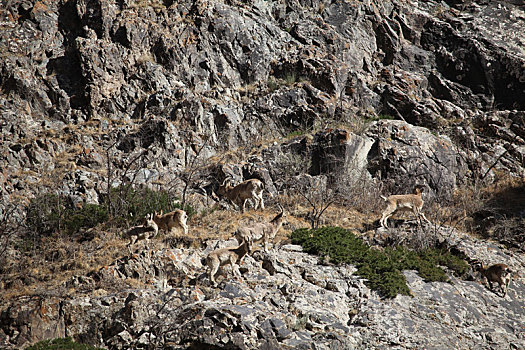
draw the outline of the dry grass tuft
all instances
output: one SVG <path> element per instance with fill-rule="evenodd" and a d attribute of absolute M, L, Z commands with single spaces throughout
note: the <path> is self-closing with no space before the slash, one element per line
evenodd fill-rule
<path fill-rule="evenodd" d="M 127 238 L 122 237 L 122 230 L 105 230 L 100 226 L 74 236 L 53 236 L 43 237 L 18 254 L 11 257 L 10 265 L 3 268 L 1 281 L 5 288 L 0 290 L 0 311 L 6 306 L 10 299 L 23 296 L 44 295 L 50 294 L 68 296 L 88 293 L 100 295 L 119 288 L 150 288 L 148 284 L 143 281 L 129 279 L 124 281 L 115 281 L 114 285 L 94 285 L 91 290 L 73 287 L 69 283 L 74 276 L 94 276 L 118 259 L 128 255 Z M 259 222 L 270 222 L 280 211 L 277 207 L 271 205 L 264 211 L 248 210 L 243 214 L 238 211 L 211 208 L 193 216 L 189 222 L 189 237 L 172 238 L 167 235 L 161 235 L 147 243 L 150 249 L 163 249 L 171 247 L 173 241 L 188 239 L 198 243 L 208 240 L 217 239 L 226 240 L 231 238 L 238 227 Z M 307 216 L 309 208 L 295 198 L 278 198 L 287 212 L 287 223 L 282 227 L 274 241 L 276 243 L 288 240 L 292 232 L 299 228 L 309 227 Z M 339 226 L 350 229 L 361 228 L 371 223 L 372 219 L 367 215 L 361 214 L 354 209 L 333 205 L 325 213 L 323 225 Z M 137 252 L 143 249 L 144 245 L 137 243 L 133 249 Z"/>

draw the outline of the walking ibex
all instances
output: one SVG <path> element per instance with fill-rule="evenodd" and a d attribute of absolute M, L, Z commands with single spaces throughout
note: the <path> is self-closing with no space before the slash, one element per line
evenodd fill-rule
<path fill-rule="evenodd" d="M 510 269 L 506 264 L 501 263 L 492 265 L 488 267 L 479 261 L 475 261 L 474 265 L 481 274 L 483 276 L 487 279 L 489 286 L 490 290 L 492 290 L 492 282 L 498 283 L 504 297 L 506 295 L 511 278 L 512 271 Z"/>
<path fill-rule="evenodd" d="M 424 203 L 422 199 L 422 188 L 417 187 L 414 192 L 414 194 L 394 195 L 388 197 L 380 196 L 387 202 L 387 206 L 383 212 L 380 221 L 381 226 L 386 228 L 388 218 L 392 216 L 394 213 L 404 211 L 410 211 L 418 218 L 421 216 L 426 222 L 431 223 L 425 216 L 423 212 L 421 211 Z"/>
<path fill-rule="evenodd" d="M 236 247 L 229 247 L 217 249 L 209 253 L 207 257 L 205 262 L 208 267 L 208 273 L 210 281 L 213 285 L 217 284 L 215 278 L 217 274 L 220 267 L 225 265 L 230 264 L 233 271 L 237 276 L 241 276 L 239 269 L 240 264 L 245 255 L 251 252 L 251 243 L 247 241 L 242 241 L 240 245 Z"/>
<path fill-rule="evenodd" d="M 236 206 L 240 207 L 243 213 L 245 209 L 246 201 L 250 199 L 254 201 L 254 207 L 255 211 L 259 206 L 264 211 L 264 205 L 263 194 L 264 186 L 263 182 L 257 179 L 252 179 L 246 180 L 235 186 L 231 186 L 230 179 L 226 179 L 218 188 L 217 193 L 220 196 L 225 197 Z"/>
<path fill-rule="evenodd" d="M 268 242 L 274 239 L 278 231 L 281 227 L 285 220 L 286 216 L 285 212 L 283 207 L 279 205 L 281 212 L 274 217 L 270 222 L 264 223 L 258 223 L 250 226 L 246 226 L 240 227 L 235 231 L 235 236 L 238 242 L 244 241 L 248 241 L 252 243 L 256 243 L 264 240 L 264 248 L 267 253 L 268 251 Z"/>

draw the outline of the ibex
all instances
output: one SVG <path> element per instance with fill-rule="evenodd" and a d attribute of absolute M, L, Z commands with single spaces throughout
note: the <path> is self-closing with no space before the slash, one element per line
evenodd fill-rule
<path fill-rule="evenodd" d="M 475 261 L 474 265 L 481 274 L 483 276 L 487 279 L 489 286 L 490 290 L 492 290 L 492 282 L 497 282 L 499 285 L 504 297 L 506 295 L 511 278 L 512 271 L 510 269 L 506 264 L 501 263 L 492 265 L 488 267 L 479 261 Z"/>
<path fill-rule="evenodd" d="M 155 237 L 158 233 L 158 227 L 157 223 L 153 220 L 153 214 L 151 214 L 146 217 L 146 221 L 144 225 L 135 226 L 126 231 L 125 236 L 130 238 L 130 242 L 128 244 L 128 249 L 131 254 L 131 247 L 136 241 L 145 239 L 147 245 L 148 239 Z"/>
<path fill-rule="evenodd" d="M 380 196 L 387 202 L 387 206 L 383 212 L 380 221 L 381 226 L 386 228 L 388 218 L 392 216 L 395 212 L 402 211 L 411 211 L 418 218 L 421 216 L 426 222 L 431 223 L 425 216 L 423 212 L 421 211 L 424 203 L 422 199 L 422 188 L 416 187 L 414 193 L 415 194 L 396 195 L 392 195 L 388 197 Z"/>
<path fill-rule="evenodd" d="M 235 205 L 241 208 L 241 212 L 244 212 L 246 202 L 249 198 L 254 201 L 254 207 L 255 211 L 259 206 L 263 211 L 264 209 L 263 190 L 264 186 L 263 182 L 257 179 L 252 179 L 246 180 L 235 186 L 230 186 L 230 179 L 227 179 L 218 187 L 217 194 L 226 198 Z"/>
<path fill-rule="evenodd" d="M 251 252 L 251 243 L 248 241 L 243 241 L 240 245 L 236 247 L 229 247 L 217 249 L 209 253 L 207 257 L 205 262 L 208 267 L 208 273 L 210 281 L 214 285 L 216 284 L 215 277 L 217 274 L 220 267 L 225 265 L 230 264 L 234 273 L 240 277 L 241 275 L 238 265 L 240 264 L 245 255 Z"/>
<path fill-rule="evenodd" d="M 164 214 L 163 214 L 161 209 L 160 213 L 155 212 L 153 219 L 157 224 L 160 230 L 164 230 L 165 231 L 173 234 L 176 227 L 183 228 L 184 234 L 188 234 L 188 227 L 186 223 L 187 221 L 187 215 L 185 211 L 180 209 L 175 209 L 174 211 Z"/>
<path fill-rule="evenodd" d="M 235 231 L 235 236 L 238 242 L 244 241 L 248 241 L 252 243 L 256 243 L 264 240 L 264 250 L 268 253 L 268 242 L 274 239 L 278 231 L 281 227 L 285 220 L 286 216 L 285 212 L 283 207 L 279 205 L 281 212 L 273 218 L 270 222 L 266 223 L 258 223 L 251 226 L 240 227 Z"/>

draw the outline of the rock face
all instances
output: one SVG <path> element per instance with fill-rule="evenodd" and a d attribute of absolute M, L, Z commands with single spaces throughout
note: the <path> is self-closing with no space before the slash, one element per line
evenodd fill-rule
<path fill-rule="evenodd" d="M 9 241 L 9 252 L 14 251 L 14 233 L 3 229 L 12 221 L 23 229 L 24 209 L 34 197 L 47 193 L 64 195 L 74 206 L 99 203 L 112 188 L 123 184 L 172 189 L 179 198 L 185 190 L 209 193 L 228 175 L 238 181 L 252 177 L 264 180 L 268 194 L 279 195 L 293 187 L 293 182 L 328 184 L 337 176 L 369 180 L 386 194 L 409 192 L 414 185 L 425 185 L 433 199 L 447 200 L 458 185 L 471 180 L 489 182 L 500 174 L 518 177 L 525 175 L 525 30 L 525 4 L 523 0 L 424 1 L 378 0 L 340 1 L 302 0 L 251 1 L 191 0 L 8 0 L 0 4 L 0 238 Z M 82 293 L 61 299 L 52 293 L 12 302 L 0 315 L 0 347 L 20 348 L 43 338 L 63 336 L 109 348 L 218 348 L 241 349 L 305 348 L 473 348 L 485 343 L 487 348 L 524 348 L 522 274 L 517 276 L 506 299 L 497 297 L 475 282 L 454 280 L 454 284 L 424 283 L 412 271 L 405 272 L 415 297 L 398 297 L 391 301 L 380 300 L 347 266 L 326 266 L 291 245 L 267 254 L 257 254 L 246 259 L 243 280 L 224 279 L 219 289 L 210 288 L 199 260 L 206 252 L 192 249 L 149 251 L 113 262 L 105 269 L 86 276 L 76 276 L 60 288 Z M 462 237 L 453 243 L 472 257 L 509 261 L 514 271 L 523 271 L 523 257 L 487 243 Z M 151 287 L 124 288 L 124 279 L 135 279 Z M 524 210 L 513 208 L 512 215 L 517 223 L 523 222 Z M 0 247 L 0 274 L 5 260 L 7 248 Z M 314 136 L 291 137 L 315 129 Z"/>
<path fill-rule="evenodd" d="M 132 171 L 143 174 L 134 180 L 146 186 L 152 181 L 173 184 L 202 147 L 201 158 L 221 154 L 223 150 L 241 147 L 299 129 L 351 122 L 353 116 L 387 115 L 448 136 L 462 158 L 440 166 L 455 169 L 426 169 L 425 182 L 436 192 L 442 181 L 453 187 L 462 176 L 491 178 L 493 169 L 521 175 L 524 171 L 523 78 L 523 32 L 515 28 L 524 15 L 522 2 L 438 2 L 362 1 L 327 4 L 319 1 L 255 1 L 250 3 L 211 1 L 62 1 L 51 2 L 13 0 L 2 12 L 1 31 L 0 96 L 3 174 L 0 189 L 3 203 L 10 203 L 12 193 L 31 198 L 36 190 L 59 190 L 76 201 L 95 202 L 107 190 L 102 184 L 123 182 L 132 175 L 127 167 L 141 151 L 149 160 Z M 64 177 L 76 169 L 82 170 L 93 187 Z M 64 188 L 45 188 L 49 179 L 60 178 Z M 386 163 L 371 165 L 385 178 Z M 377 141 L 384 136 L 368 131 L 367 136 Z M 397 182 L 400 169 L 391 178 Z M 441 173 L 446 179 L 434 178 Z"/>
<path fill-rule="evenodd" d="M 226 268 L 217 288 L 212 288 L 200 260 L 217 243 L 210 241 L 207 250 L 175 249 L 146 251 L 117 261 L 87 278 L 72 278 L 64 287 L 92 292 L 83 296 L 61 300 L 52 296 L 20 300 L 1 314 L 0 340 L 3 347 L 13 348 L 47 337 L 72 336 L 79 341 L 113 349 L 132 348 L 166 348 L 175 349 L 200 348 L 252 349 L 311 348 L 312 344 L 321 349 L 348 348 L 378 349 L 393 346 L 402 349 L 425 348 L 447 349 L 451 348 L 473 348 L 482 344 L 495 349 L 524 348 L 523 325 L 525 302 L 521 293 L 524 287 L 522 270 L 525 265 L 523 258 L 510 255 L 499 247 L 448 230 L 448 242 L 472 258 L 488 261 L 503 258 L 516 273 L 506 297 L 501 297 L 476 281 L 462 280 L 452 277 L 452 283 L 426 283 L 413 271 L 404 271 L 413 296 L 398 296 L 391 300 L 383 300 L 356 275 L 353 266 L 324 264 L 316 257 L 303 253 L 300 246 L 284 245 L 267 253 L 259 251 L 247 256 L 241 266 L 242 278 L 234 280 L 231 269 Z M 146 282 L 150 287 L 112 292 L 101 286 L 117 285 L 130 277 Z"/>
<path fill-rule="evenodd" d="M 447 137 L 434 136 L 428 129 L 413 126 L 401 121 L 381 121 L 372 126 L 368 131 L 369 135 L 376 135 L 376 140 L 368 155 L 368 169 L 373 176 L 385 180 L 387 187 L 395 191 L 407 191 L 407 189 L 416 185 L 426 185 L 436 197 L 448 198 L 453 190 L 464 181 L 468 168 L 462 157 L 462 154 Z"/>

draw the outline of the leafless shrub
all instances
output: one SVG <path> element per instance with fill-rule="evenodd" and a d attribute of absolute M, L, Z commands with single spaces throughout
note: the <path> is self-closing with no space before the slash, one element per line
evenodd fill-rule
<path fill-rule="evenodd" d="M 338 190 L 339 189 L 330 187 L 327 181 L 327 177 L 325 175 L 313 176 L 306 174 L 305 174 L 295 177 L 296 184 L 291 189 L 291 191 L 297 193 L 305 202 L 309 206 L 310 210 L 308 217 L 312 229 L 319 228 L 322 222 L 322 217 L 326 210 L 340 198 Z"/>
<path fill-rule="evenodd" d="M 376 213 L 384 206 L 384 202 L 381 198 L 382 188 L 383 188 L 382 183 L 370 177 L 370 176 L 365 169 L 359 174 L 353 178 L 347 177 L 343 177 L 339 186 L 344 202 L 345 206 L 354 208 L 364 213 Z"/>
<path fill-rule="evenodd" d="M 406 222 L 399 228 L 387 228 L 385 235 L 386 238 L 384 243 L 393 246 L 402 246 L 407 247 L 416 251 L 420 251 L 432 248 L 439 247 L 443 241 L 442 237 L 449 234 L 450 228 L 441 227 L 437 227 L 433 225 L 429 225 L 423 226 L 416 222 Z"/>
<path fill-rule="evenodd" d="M 7 253 L 10 246 L 17 233 L 22 227 L 23 215 L 18 205 L 14 204 L 8 204 L 5 208 L 1 208 L 0 213 L 0 271 L 1 272 L 7 264 Z M 1 283 L 3 274 L 0 273 L 0 281 Z"/>
<path fill-rule="evenodd" d="M 523 251 L 525 251 L 525 217 L 513 217 L 509 218 L 503 217 L 500 219 L 495 221 L 494 225 L 490 229 L 490 236 L 499 241 L 509 246 L 517 247 Z"/>

